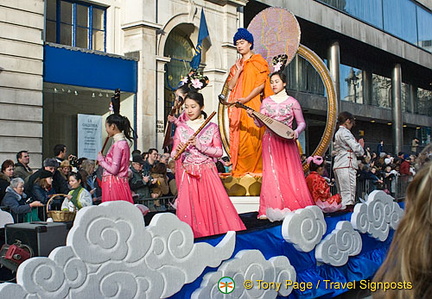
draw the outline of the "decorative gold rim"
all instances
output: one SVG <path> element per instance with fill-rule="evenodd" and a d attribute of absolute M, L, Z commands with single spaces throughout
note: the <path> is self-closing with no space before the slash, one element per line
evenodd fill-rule
<path fill-rule="evenodd" d="M 334 133 L 337 115 L 337 101 L 335 88 L 329 71 L 324 63 L 317 54 L 305 46 L 300 44 L 297 53 L 299 55 L 309 62 L 319 74 L 328 94 L 327 99 L 327 114 L 325 130 L 317 147 L 312 154 L 312 156 L 316 155 L 323 156 L 330 144 Z M 226 106 L 219 103 L 218 112 L 218 118 L 219 128 L 224 148 L 229 157 L 230 150 L 229 141 L 229 136 L 226 131 L 226 123 L 225 116 Z M 226 80 L 221 93 L 228 99 L 229 90 Z M 303 168 L 306 172 L 308 165 L 304 163 Z"/>

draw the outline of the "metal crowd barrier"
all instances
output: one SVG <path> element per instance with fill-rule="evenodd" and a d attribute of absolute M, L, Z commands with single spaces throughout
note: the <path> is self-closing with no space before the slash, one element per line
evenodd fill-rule
<path fill-rule="evenodd" d="M 138 198 L 134 199 L 135 203 L 140 204 L 142 204 L 146 206 L 151 210 L 149 211 L 172 211 L 176 209 L 173 207 L 175 199 L 175 196 L 160 196 L 162 197 L 154 198 L 150 198 L 152 197 L 146 198 Z M 155 201 L 158 201 L 159 205 L 159 207 L 155 206 Z"/>
<path fill-rule="evenodd" d="M 406 176 L 402 175 L 395 178 L 395 183 L 388 185 L 374 184 L 371 180 L 357 179 L 356 184 L 356 198 L 359 199 L 359 198 L 364 199 L 366 198 L 368 194 L 375 190 L 382 190 L 390 195 L 395 198 L 395 200 L 399 202 L 405 199 L 406 190 L 412 178 L 411 176 Z M 330 190 L 333 195 L 339 192 L 337 189 L 336 184 L 332 184 L 334 185 L 330 185 Z"/>

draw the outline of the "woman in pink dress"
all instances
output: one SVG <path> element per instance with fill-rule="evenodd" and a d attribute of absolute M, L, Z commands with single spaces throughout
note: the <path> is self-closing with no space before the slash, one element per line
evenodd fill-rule
<path fill-rule="evenodd" d="M 133 203 L 131 192 L 129 185 L 129 166 L 130 148 L 127 140 L 132 141 L 131 132 L 132 134 L 132 130 L 129 119 L 119 114 L 112 114 L 106 118 L 105 127 L 109 137 L 113 137 L 114 141 L 107 154 L 104 158 L 102 152 L 99 152 L 98 157 L 99 166 L 103 167 L 102 187 L 102 202 L 119 200 L 123 200 Z"/>
<path fill-rule="evenodd" d="M 302 166 L 300 159 L 300 155 L 296 141 L 299 135 L 306 127 L 301 108 L 297 100 L 287 94 L 285 90 L 286 82 L 286 78 L 283 73 L 277 72 L 270 75 L 270 83 L 275 95 L 265 98 L 261 105 L 260 112 L 291 127 L 294 119 L 296 120 L 297 127 L 294 131 L 293 139 L 285 139 L 278 136 L 266 127 L 262 142 L 263 152 L 263 172 L 258 219 L 267 219 L 268 215 L 279 215 L 277 218 L 281 219 L 286 213 L 314 204 L 306 183 Z M 259 120 L 255 119 L 255 123 L 259 126 L 264 126 Z M 251 115 L 252 111 L 247 111 Z"/>
<path fill-rule="evenodd" d="M 185 100 L 185 113 L 188 121 L 179 123 L 175 131 L 172 157 L 176 156 L 177 152 L 187 143 L 189 144 L 187 148 L 180 156 L 181 163 L 176 163 L 176 176 L 178 189 L 177 208 L 177 213 L 178 218 L 191 226 L 195 237 L 201 237 L 235 231 L 244 230 L 245 227 L 237 213 L 226 192 L 218 175 L 215 163 L 215 159 L 222 157 L 222 144 L 218 126 L 214 123 L 210 123 L 194 138 L 190 138 L 205 121 L 205 115 L 203 111 L 204 101 L 202 94 L 189 92 Z"/>

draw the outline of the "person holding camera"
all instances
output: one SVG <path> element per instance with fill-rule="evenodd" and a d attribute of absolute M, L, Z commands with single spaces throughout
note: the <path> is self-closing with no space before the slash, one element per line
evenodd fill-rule
<path fill-rule="evenodd" d="M 151 177 L 149 173 L 145 173 L 143 170 L 144 161 L 140 155 L 134 155 L 133 158 L 130 169 L 132 173 L 132 177 L 129 180 L 129 184 L 131 189 L 137 196 L 137 200 L 142 200 L 150 197 L 150 187 L 155 181 Z M 153 211 L 152 207 L 149 207 L 151 211 Z"/>

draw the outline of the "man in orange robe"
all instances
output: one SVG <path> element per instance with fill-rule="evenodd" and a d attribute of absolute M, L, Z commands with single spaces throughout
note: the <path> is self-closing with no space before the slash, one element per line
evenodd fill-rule
<path fill-rule="evenodd" d="M 261 99 L 269 96 L 273 94 L 269 81 L 269 66 L 265 59 L 259 54 L 255 54 L 251 51 L 253 48 L 253 36 L 249 31 L 243 28 L 239 28 L 233 39 L 238 52 L 242 57 L 231 67 L 228 79 L 228 86 L 231 91 L 229 98 L 229 103 L 238 102 L 246 105 L 256 111 L 260 111 Z M 230 134 L 230 151 L 231 161 L 233 165 L 233 177 L 240 177 L 247 173 L 258 174 L 262 174 L 262 144 L 261 142 L 265 127 L 258 128 L 254 123 L 253 118 L 249 117 L 244 109 L 233 107 L 228 110 Z"/>

